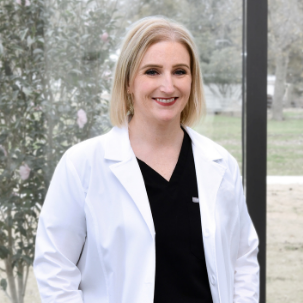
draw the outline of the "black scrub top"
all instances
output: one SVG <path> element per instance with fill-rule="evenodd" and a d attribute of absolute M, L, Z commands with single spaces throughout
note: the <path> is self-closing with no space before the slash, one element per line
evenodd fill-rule
<path fill-rule="evenodd" d="M 210 289 L 205 261 L 200 214 L 195 166 L 192 152 L 191 139 L 184 129 L 184 137 L 178 161 L 169 182 L 144 162 L 138 159 L 139 164 L 144 180 L 148 196 L 156 232 L 156 271 L 155 284 L 154 303 L 212 303 L 212 299 Z"/>

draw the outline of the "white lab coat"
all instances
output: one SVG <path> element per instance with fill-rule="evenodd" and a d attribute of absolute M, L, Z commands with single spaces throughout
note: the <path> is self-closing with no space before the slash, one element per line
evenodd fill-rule
<path fill-rule="evenodd" d="M 109 133 L 83 142 L 72 147 L 64 155 L 55 170 L 39 220 L 36 242 L 34 269 L 43 303 L 153 303 L 155 279 L 155 231 L 147 194 L 141 172 L 130 144 L 127 128 L 114 127 Z M 211 292 L 214 303 L 256 303 L 259 299 L 259 266 L 257 260 L 258 238 L 248 213 L 242 188 L 241 179 L 236 161 L 225 149 L 187 127 L 186 130 L 191 137 L 197 177 L 205 256 Z"/>

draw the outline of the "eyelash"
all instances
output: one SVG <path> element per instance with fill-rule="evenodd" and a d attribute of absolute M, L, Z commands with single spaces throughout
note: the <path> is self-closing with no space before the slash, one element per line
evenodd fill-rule
<path fill-rule="evenodd" d="M 149 75 L 154 76 L 159 73 L 157 71 L 153 69 L 150 69 L 146 71 L 145 74 Z M 186 71 L 182 69 L 179 69 L 174 72 L 175 73 L 178 75 L 184 75 L 188 73 Z"/>
<path fill-rule="evenodd" d="M 184 75 L 188 73 L 186 71 L 182 69 L 179 69 L 174 72 L 177 73 L 179 75 Z"/>
<path fill-rule="evenodd" d="M 146 71 L 145 74 L 153 76 L 157 73 L 158 73 L 156 70 L 150 69 Z"/>

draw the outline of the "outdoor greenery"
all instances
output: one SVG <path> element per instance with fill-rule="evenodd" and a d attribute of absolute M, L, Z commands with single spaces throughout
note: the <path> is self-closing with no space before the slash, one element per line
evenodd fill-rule
<path fill-rule="evenodd" d="M 272 120 L 269 121 L 268 126 L 268 142 L 267 163 L 268 175 L 303 175 L 303 109 L 299 110 L 290 110 L 284 112 L 285 120 L 281 122 Z"/>
<path fill-rule="evenodd" d="M 234 117 L 222 114 L 223 115 L 207 115 L 206 118 L 196 125 L 194 128 L 196 130 L 200 133 L 211 139 L 225 148 L 236 158 L 241 169 L 242 166 L 242 159 L 241 136 L 241 116 Z"/>
<path fill-rule="evenodd" d="M 22 0 L 18 1 L 2 1 L 0 7 L 0 142 L 0 259 L 4 259 L 4 266 L 1 270 L 0 286 L 13 303 L 23 303 L 29 271 L 34 255 L 34 245 L 38 215 L 55 167 L 62 155 L 68 147 L 85 139 L 101 134 L 110 127 L 108 116 L 108 93 L 110 89 L 111 75 L 114 63 L 110 58 L 110 54 L 114 52 L 116 40 L 111 37 L 115 34 L 117 18 L 113 18 L 115 7 L 106 1 L 90 2 L 63 1 Z"/>
<path fill-rule="evenodd" d="M 268 65 L 270 73 L 275 74 L 275 88 L 273 96 L 274 101 L 272 106 L 273 112 L 273 119 L 278 120 L 283 120 L 283 107 L 297 104 L 295 101 L 300 95 L 302 98 L 303 86 L 302 63 L 303 58 L 302 54 L 303 36 L 302 32 L 303 24 L 303 5 L 301 0 L 269 0 L 269 12 L 268 16 L 269 30 L 269 41 L 268 45 L 269 53 L 269 63 Z"/>
<path fill-rule="evenodd" d="M 285 111 L 285 121 L 276 121 L 271 119 L 269 114 L 267 135 L 267 175 L 275 175 L 286 176 L 296 175 L 303 176 L 303 109 L 295 109 Z M 198 124 L 195 129 L 201 133 L 209 137 L 227 149 L 237 160 L 240 167 L 242 166 L 241 127 L 241 117 L 236 117 L 225 115 L 212 115 L 206 117 L 205 121 Z"/>

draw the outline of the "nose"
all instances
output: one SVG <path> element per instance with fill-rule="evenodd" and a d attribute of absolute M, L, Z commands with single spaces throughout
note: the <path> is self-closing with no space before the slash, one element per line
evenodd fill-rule
<path fill-rule="evenodd" d="M 175 89 L 174 84 L 173 78 L 171 74 L 172 73 L 167 73 L 163 75 L 160 91 L 168 95 L 173 93 Z"/>

